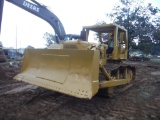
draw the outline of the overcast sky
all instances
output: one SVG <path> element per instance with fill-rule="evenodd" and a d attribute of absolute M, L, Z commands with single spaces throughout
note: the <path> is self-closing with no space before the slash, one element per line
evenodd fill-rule
<path fill-rule="evenodd" d="M 28 45 L 34 46 L 36 48 L 45 47 L 45 41 L 43 38 L 43 36 L 45 32 L 54 33 L 53 29 L 48 23 L 41 19 L 12 4 L 5 1 L 3 13 L 2 28 L 0 40 L 2 41 L 4 47 L 14 47 L 15 49 L 16 43 L 16 27 L 17 29 L 17 44 L 18 48 L 20 47 L 24 48 Z M 45 5 L 50 7 L 53 13 L 57 15 L 57 16 L 61 21 L 64 27 L 67 34 L 80 34 L 80 32 L 83 26 L 87 25 L 91 25 L 95 24 L 97 20 L 107 20 L 105 13 L 109 13 L 112 9 L 114 5 L 119 1 L 117 0 L 36 0 L 39 2 L 44 4 Z M 146 0 L 146 1 L 152 2 L 160 7 L 160 0 Z"/>

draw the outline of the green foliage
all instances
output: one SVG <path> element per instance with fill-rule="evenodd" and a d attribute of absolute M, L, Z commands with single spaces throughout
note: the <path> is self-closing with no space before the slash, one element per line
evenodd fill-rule
<path fill-rule="evenodd" d="M 134 49 L 138 49 L 138 48 L 135 42 L 131 42 L 130 44 L 130 48 Z"/>
<path fill-rule="evenodd" d="M 153 42 L 158 45 L 160 46 L 160 20 L 158 21 L 159 23 L 157 23 L 156 27 L 157 26 L 154 30 L 153 35 Z"/>
<path fill-rule="evenodd" d="M 43 37 L 45 39 L 46 39 L 47 44 L 46 45 L 48 48 L 51 44 L 55 44 L 56 43 L 56 39 L 55 35 L 51 34 L 47 32 L 46 32 Z"/>
<path fill-rule="evenodd" d="M 152 50 L 152 54 L 155 55 L 160 55 L 160 45 L 153 45 Z"/>
<path fill-rule="evenodd" d="M 1 41 L 0 42 L 0 49 L 4 48 L 3 47 L 3 45 Z"/>

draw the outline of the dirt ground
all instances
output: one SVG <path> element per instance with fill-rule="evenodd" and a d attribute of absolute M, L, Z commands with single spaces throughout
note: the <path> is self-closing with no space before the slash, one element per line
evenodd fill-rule
<path fill-rule="evenodd" d="M 90 100 L 80 99 L 72 97 L 52 91 L 48 90 L 35 86 L 26 83 L 20 82 L 13 80 L 13 76 L 19 72 L 19 65 L 14 65 L 4 64 L 0 65 L 0 120 L 68 120 L 66 119 L 73 120 L 160 120 L 160 63 L 142 62 L 127 62 L 131 65 L 136 66 L 136 77 L 134 81 L 130 85 L 127 90 L 124 91 L 105 98 L 100 96 L 95 96 Z"/>

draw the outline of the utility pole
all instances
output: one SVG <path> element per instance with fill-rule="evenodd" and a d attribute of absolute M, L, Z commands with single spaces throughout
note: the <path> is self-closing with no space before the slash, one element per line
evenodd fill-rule
<path fill-rule="evenodd" d="M 17 24 L 16 26 L 16 54 L 17 52 Z"/>
<path fill-rule="evenodd" d="M 17 23 L 16 25 L 16 58 L 18 54 L 17 45 Z"/>

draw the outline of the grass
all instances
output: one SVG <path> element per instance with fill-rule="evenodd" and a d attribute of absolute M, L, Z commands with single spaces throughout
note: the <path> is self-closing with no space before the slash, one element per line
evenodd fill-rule
<path fill-rule="evenodd" d="M 160 58 L 151 58 L 150 61 L 154 63 L 160 63 Z"/>

